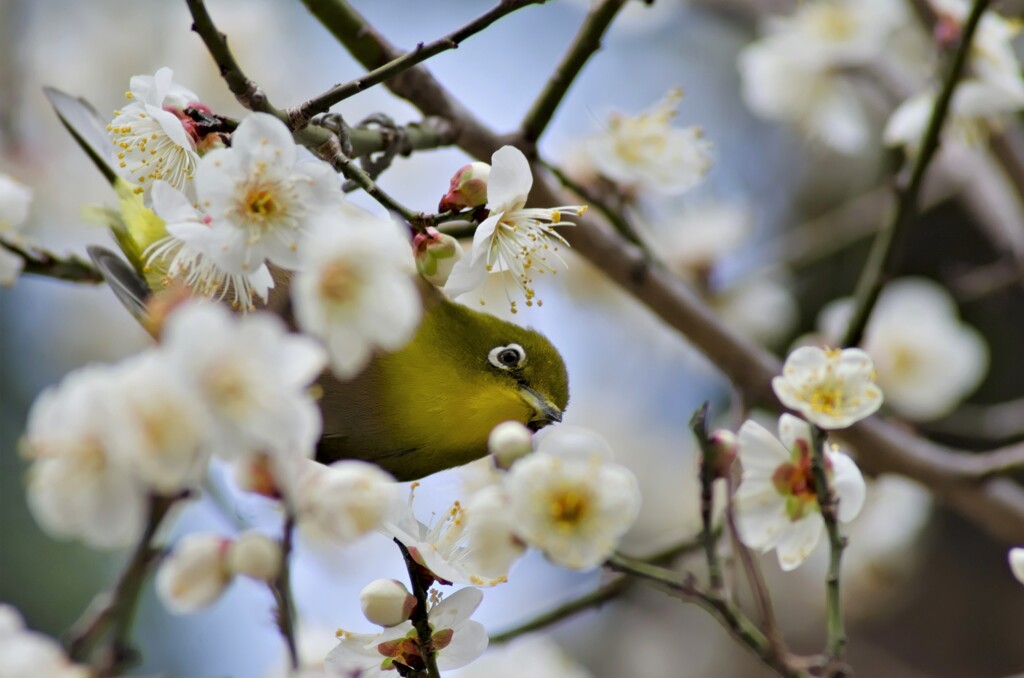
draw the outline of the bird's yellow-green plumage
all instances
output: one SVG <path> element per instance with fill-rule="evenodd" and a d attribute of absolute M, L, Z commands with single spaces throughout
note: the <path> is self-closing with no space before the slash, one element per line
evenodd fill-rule
<path fill-rule="evenodd" d="M 502 421 L 517 420 L 535 430 L 560 419 L 569 399 L 567 370 L 554 346 L 540 333 L 454 303 L 421 279 L 419 285 L 424 305 L 423 321 L 411 342 L 400 351 L 375 355 L 366 369 L 354 379 L 343 381 L 326 372 L 319 378 L 323 433 L 317 449 L 317 459 L 325 463 L 352 458 L 375 462 L 402 480 L 411 480 L 485 456 L 489 432 Z M 121 209 L 92 209 L 89 217 L 109 226 L 131 269 L 109 252 L 89 250 L 109 283 L 125 305 L 145 323 L 147 291 L 159 291 L 166 283 L 166 272 L 143 261 L 145 249 L 166 235 L 165 223 L 145 206 L 138 188 L 118 176 L 108 164 L 102 150 L 107 139 L 94 133 L 103 126 L 86 102 L 53 90 L 46 90 L 62 121 L 115 189 Z M 274 269 L 275 286 L 266 307 L 294 326 L 288 301 L 290 273 Z"/>
<path fill-rule="evenodd" d="M 425 316 L 413 340 L 398 352 L 378 355 L 363 373 L 350 382 L 340 382 L 327 373 L 321 378 L 324 433 L 318 446 L 317 459 L 326 463 L 343 458 L 362 458 L 377 463 L 403 480 L 413 479 L 481 457 L 487 453 L 487 437 L 496 424 L 513 419 L 536 429 L 559 419 L 569 400 L 567 370 L 556 348 L 541 334 L 449 301 L 424 285 Z M 501 348 L 524 356 L 518 364 L 509 367 L 491 358 Z"/>

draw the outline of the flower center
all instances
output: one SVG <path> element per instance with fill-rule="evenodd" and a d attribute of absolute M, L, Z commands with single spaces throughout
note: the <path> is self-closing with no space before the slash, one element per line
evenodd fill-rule
<path fill-rule="evenodd" d="M 247 407 L 249 400 L 245 379 L 238 369 L 223 365 L 208 375 L 207 384 L 213 402 L 219 405 L 221 409 L 236 415 L 243 413 Z"/>
<path fill-rule="evenodd" d="M 356 295 L 358 287 L 359 278 L 356 272 L 346 261 L 334 261 L 325 267 L 320 277 L 319 289 L 322 296 L 328 300 L 340 304 L 351 301 Z"/>
<path fill-rule="evenodd" d="M 585 493 L 581 492 L 574 488 L 569 488 L 554 496 L 550 508 L 550 514 L 553 522 L 562 529 L 570 529 L 580 522 L 588 511 L 588 498 Z"/>
<path fill-rule="evenodd" d="M 810 395 L 809 402 L 812 409 L 818 412 L 829 415 L 837 415 L 842 408 L 844 403 L 844 393 L 836 384 L 830 385 L 823 385 L 819 387 Z"/>
<path fill-rule="evenodd" d="M 249 191 L 246 196 L 245 201 L 249 218 L 262 222 L 271 219 L 282 210 L 272 191 L 262 187 L 257 187 Z"/>
<path fill-rule="evenodd" d="M 812 29 L 825 39 L 838 42 L 849 39 L 856 33 L 856 24 L 847 8 L 831 5 L 820 5 L 817 11 L 812 15 L 811 22 Z"/>
<path fill-rule="evenodd" d="M 806 440 L 798 440 L 793 455 L 793 460 L 778 467 L 773 474 L 772 481 L 775 488 L 786 500 L 786 511 L 791 521 L 796 522 L 812 511 L 819 510 L 810 450 Z M 825 458 L 826 474 L 830 473 L 831 467 L 827 457 Z"/>

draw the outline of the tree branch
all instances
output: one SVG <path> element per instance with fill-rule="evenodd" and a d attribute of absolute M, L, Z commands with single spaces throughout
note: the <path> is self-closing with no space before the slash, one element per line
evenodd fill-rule
<path fill-rule="evenodd" d="M 877 235 L 855 291 L 852 315 L 841 345 L 854 346 L 860 344 L 871 312 L 887 280 L 895 271 L 899 258 L 899 245 L 908 227 L 917 214 L 919 197 L 926 171 L 939 146 L 941 133 L 956 87 L 964 70 L 972 39 L 982 16 L 990 0 L 975 0 L 962 32 L 961 40 L 934 104 L 929 122 L 919 148 L 908 180 L 905 184 L 897 182 L 897 201 L 891 220 Z"/>
<path fill-rule="evenodd" d="M 542 4 L 548 0 L 501 0 L 495 7 L 452 33 L 430 43 L 420 43 L 413 49 L 372 70 L 356 80 L 335 86 L 326 92 L 286 111 L 293 129 L 299 130 L 305 127 L 314 115 L 326 111 L 336 103 L 391 78 L 436 55 L 451 49 L 457 49 L 461 42 L 485 29 L 498 20 L 507 15 L 529 5 Z M 302 0 L 309 10 L 326 24 L 324 17 L 332 17 L 330 31 L 349 32 L 359 24 L 354 17 L 346 14 L 346 7 L 328 0 Z"/>
<path fill-rule="evenodd" d="M 560 605 L 524 623 L 500 633 L 490 636 L 490 644 L 496 644 L 505 643 L 525 634 L 545 629 L 559 622 L 574 616 L 584 611 L 598 607 L 618 597 L 628 588 L 629 580 L 624 577 L 617 577 L 590 592 Z"/>
<path fill-rule="evenodd" d="M 286 507 L 286 514 L 280 543 L 281 549 L 281 559 L 280 568 L 277 576 L 269 585 L 277 606 L 276 615 L 276 621 L 281 634 L 286 644 L 290 665 L 293 670 L 298 670 L 300 665 L 295 634 L 295 608 L 291 592 L 290 575 L 290 563 L 296 519 L 292 509 Z"/>
<path fill-rule="evenodd" d="M 396 538 L 395 542 L 400 549 L 404 558 L 415 598 L 417 602 L 410 619 L 417 633 L 420 655 L 425 664 L 425 673 L 431 678 L 440 678 L 440 673 L 436 661 L 436 653 L 433 642 L 433 633 L 429 623 L 428 598 L 427 592 L 433 580 L 423 574 L 425 570 L 414 560 L 406 546 Z"/>
<path fill-rule="evenodd" d="M 104 282 L 102 275 L 90 264 L 75 256 L 61 257 L 43 249 L 15 244 L 7 241 L 0 240 L 0 248 L 8 251 L 23 259 L 23 273 L 83 284 L 98 284 Z"/>
<path fill-rule="evenodd" d="M 534 148 L 571 85 L 589 59 L 601 46 L 602 37 L 627 0 L 603 0 L 590 11 L 571 46 L 523 120 L 520 129 L 522 140 L 528 148 Z"/>

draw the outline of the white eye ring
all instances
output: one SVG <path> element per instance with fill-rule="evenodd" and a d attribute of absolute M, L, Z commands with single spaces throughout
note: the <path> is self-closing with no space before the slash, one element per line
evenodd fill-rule
<path fill-rule="evenodd" d="M 518 344 L 512 343 L 508 345 L 495 347 L 488 353 L 488 359 L 491 364 L 496 367 L 503 370 L 508 370 L 521 367 L 525 363 L 526 357 L 526 351 Z"/>

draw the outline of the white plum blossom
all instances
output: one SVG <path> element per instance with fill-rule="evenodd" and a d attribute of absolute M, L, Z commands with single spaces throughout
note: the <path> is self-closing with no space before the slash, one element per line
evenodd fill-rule
<path fill-rule="evenodd" d="M 790 353 L 783 367 L 783 373 L 772 380 L 773 390 L 784 406 L 798 411 L 811 422 L 824 429 L 838 429 L 845 428 L 877 411 L 883 401 L 882 390 L 874 383 L 875 375 L 873 362 L 867 353 L 859 349 L 825 349 L 805 345 Z"/>
<path fill-rule="evenodd" d="M 711 166 L 711 143 L 703 138 L 703 131 L 698 127 L 675 128 L 671 124 L 682 96 L 682 89 L 673 89 L 658 103 L 649 110 L 634 116 L 617 113 L 611 114 L 605 130 L 589 139 L 586 147 L 597 170 L 606 178 L 633 188 L 649 189 L 668 195 L 680 194 L 689 190 L 702 181 Z"/>
<path fill-rule="evenodd" d="M 178 307 L 168 318 L 163 334 L 164 348 L 172 365 L 194 389 L 197 399 L 210 415 L 209 443 L 214 453 L 228 459 L 263 453 L 286 456 L 311 456 L 322 427 L 319 409 L 308 391 L 310 385 L 323 369 L 326 359 L 323 349 L 311 338 L 288 333 L 281 319 L 268 314 L 255 313 L 240 317 L 232 314 L 221 305 L 193 301 Z"/>
<path fill-rule="evenodd" d="M 741 484 L 734 497 L 739 538 L 748 546 L 762 552 L 776 550 L 780 566 L 785 571 L 793 570 L 805 561 L 819 541 L 824 525 L 816 493 L 812 465 L 811 431 L 806 421 L 784 413 L 779 420 L 779 440 L 756 422 L 748 420 L 739 430 L 739 454 L 743 469 Z M 866 492 L 864 480 L 853 459 L 836 450 L 825 450 L 826 477 L 837 500 L 837 518 L 844 523 L 853 520 L 862 508 Z"/>
<path fill-rule="evenodd" d="M 199 483 L 204 477 L 210 452 L 206 443 L 209 422 L 207 415 L 189 384 L 170 365 L 161 352 L 150 351 L 133 358 L 117 367 L 116 382 L 111 388 L 108 419 L 105 425 L 108 453 L 112 460 L 131 470 L 136 477 L 157 493 L 169 496 Z"/>
<path fill-rule="evenodd" d="M 7 678 L 89 678 L 94 674 L 86 667 L 72 663 L 56 640 L 27 628 L 19 612 L 10 605 L 0 603 L 0 676 Z"/>
<path fill-rule="evenodd" d="M 0 173 L 0 240 L 18 245 L 21 241 L 19 230 L 27 219 L 32 196 L 32 189 L 7 175 Z M 0 243 L 0 286 L 13 284 L 23 267 L 22 258 L 5 249 Z"/>
<path fill-rule="evenodd" d="M 1024 548 L 1020 547 L 1014 547 L 1009 550 L 1008 555 L 1008 560 L 1011 571 L 1017 580 L 1024 584 Z"/>
<path fill-rule="evenodd" d="M 397 500 L 395 479 L 375 464 L 356 460 L 342 460 L 326 466 L 308 460 L 299 483 L 295 498 L 298 521 L 303 534 L 314 539 L 330 540 L 342 545 L 351 543 L 365 535 L 380 528 Z"/>
<path fill-rule="evenodd" d="M 1019 20 L 1006 18 L 991 9 L 983 14 L 971 43 L 969 55 L 969 68 L 979 79 L 1003 90 L 1024 104 L 1024 77 L 1013 44 L 1021 29 Z M 973 4 L 965 0 L 928 0 L 940 21 L 949 23 L 958 30 L 962 30 Z"/>
<path fill-rule="evenodd" d="M 155 578 L 156 593 L 168 610 L 175 614 L 189 614 L 202 610 L 217 601 L 232 580 L 232 574 L 227 564 L 231 541 L 219 535 L 208 533 L 192 533 L 181 538 L 159 565 Z"/>
<path fill-rule="evenodd" d="M 337 634 L 340 643 L 326 657 L 325 666 L 331 676 L 359 676 L 365 678 L 376 676 L 395 676 L 395 662 L 410 666 L 422 666 L 417 632 L 408 621 L 377 634 L 355 634 L 340 629 Z M 478 589 L 464 588 L 450 595 L 430 608 L 428 618 L 436 651 L 436 662 L 439 669 L 445 671 L 462 667 L 477 659 L 487 649 L 488 637 L 483 626 L 469 618 L 482 601 L 482 594 Z"/>
<path fill-rule="evenodd" d="M 856 65 L 872 61 L 885 49 L 891 36 L 909 17 L 906 9 L 901 3 L 888 0 L 817 0 L 797 5 L 792 15 L 768 18 L 766 27 L 769 34 L 784 37 L 798 47 L 810 58 L 826 65 Z"/>
<path fill-rule="evenodd" d="M 297 319 L 301 328 L 325 342 L 334 374 L 350 379 L 364 369 L 375 350 L 396 351 L 412 340 L 422 316 L 422 305 L 414 277 L 416 269 L 410 245 L 394 225 L 350 204 L 338 209 L 338 219 L 321 219 L 301 244 L 302 268 L 295 276 L 291 290 Z"/>
<path fill-rule="evenodd" d="M 924 278 L 903 278 L 892 282 L 884 288 L 873 310 L 864 334 L 863 346 L 873 359 L 879 385 L 885 394 L 886 402 L 902 415 L 915 420 L 930 420 L 947 414 L 980 384 L 988 367 L 988 349 L 984 339 L 978 331 L 959 320 L 955 302 L 942 286 Z M 852 308 L 850 299 L 836 300 L 824 308 L 819 317 L 819 329 L 830 338 L 836 338 L 846 325 Z"/>
<path fill-rule="evenodd" d="M 162 181 L 155 181 L 150 192 L 153 211 L 165 222 L 167 235 L 155 241 L 144 253 L 147 265 L 165 271 L 167 279 L 163 286 L 169 287 L 173 280 L 181 280 L 197 295 L 210 298 L 231 299 L 233 305 L 244 310 L 253 310 L 255 297 L 266 302 L 270 290 L 275 284 L 266 263 L 252 271 L 244 273 L 231 272 L 217 263 L 217 242 L 210 218 L 196 209 L 184 194 Z"/>
<path fill-rule="evenodd" d="M 533 275 L 556 271 L 549 257 L 562 262 L 558 249 L 560 245 L 569 246 L 554 229 L 568 212 L 581 216 L 586 208 L 582 206 L 565 206 L 553 208 L 525 208 L 533 180 L 530 165 L 523 153 L 513 146 L 504 146 L 493 154 L 487 188 L 487 207 L 490 215 L 476 228 L 471 253 L 458 261 L 453 268 L 444 289 L 454 297 L 482 286 L 489 272 L 509 271 L 522 291 L 529 307 L 535 303 Z M 516 308 L 516 301 L 510 301 L 513 312 Z"/>
<path fill-rule="evenodd" d="M 612 554 L 619 541 L 634 523 L 639 512 L 641 496 L 636 477 L 627 468 L 611 461 L 611 450 L 603 439 L 589 431 L 562 428 L 551 432 L 541 442 L 537 451 L 515 463 L 509 472 L 505 484 L 511 501 L 510 514 L 517 533 L 529 545 L 540 549 L 553 562 L 570 568 L 584 570 L 596 567 Z"/>
<path fill-rule="evenodd" d="M 114 548 L 130 545 L 141 534 L 146 510 L 146 488 L 137 479 L 130 468 L 111 454 L 109 438 L 114 420 L 110 407 L 118 400 L 117 367 L 90 366 L 71 373 L 59 384 L 44 391 L 36 400 L 29 413 L 23 448 L 32 465 L 28 473 L 28 504 L 38 522 L 48 533 L 61 538 L 76 538 L 95 548 Z"/>
<path fill-rule="evenodd" d="M 763 344 L 770 346 L 776 345 L 789 336 L 799 319 L 799 306 L 783 274 L 773 272 L 753 275 L 716 292 L 711 303 L 728 324 L 743 334 Z"/>
<path fill-rule="evenodd" d="M 165 181 L 176 189 L 189 191 L 199 160 L 195 138 L 186 126 L 192 122 L 182 113 L 185 107 L 196 104 L 199 96 L 173 81 L 173 70 L 163 67 L 152 76 L 135 76 L 131 78 L 130 89 L 125 96 L 131 102 L 117 112 L 107 129 L 115 145 L 113 163 L 118 172 L 127 179 L 145 189 L 157 180 Z"/>
<path fill-rule="evenodd" d="M 210 218 L 217 263 L 232 274 L 254 273 L 265 262 L 293 270 L 300 266 L 299 243 L 313 221 L 320 216 L 336 214 L 343 199 L 337 175 L 325 162 L 313 159 L 298 163 L 298 149 L 286 125 L 272 115 L 254 112 L 242 121 L 231 137 L 231 147 L 212 150 L 203 157 L 197 169 L 195 182 L 199 209 Z"/>
<path fill-rule="evenodd" d="M 415 483 L 408 502 L 398 503 L 384 524 L 384 533 L 396 539 L 406 547 L 414 560 L 432 572 L 438 580 L 454 583 L 464 583 L 485 587 L 507 582 L 510 566 L 523 555 L 525 548 L 516 535 L 508 499 L 499 487 L 486 487 L 473 494 L 465 506 L 456 500 L 448 510 L 427 524 L 418 520 L 413 510 Z"/>

